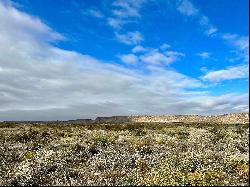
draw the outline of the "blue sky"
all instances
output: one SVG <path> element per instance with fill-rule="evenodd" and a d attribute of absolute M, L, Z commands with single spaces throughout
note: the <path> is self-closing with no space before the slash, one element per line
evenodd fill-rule
<path fill-rule="evenodd" d="M 0 115 L 0 120 L 23 119 L 69 119 L 107 115 L 167 114 L 218 114 L 230 112 L 248 112 L 249 83 L 249 2 L 245 0 L 212 0 L 208 1 L 200 0 L 110 0 L 74 0 L 70 1 L 30 0 L 0 0 L 0 41 L 3 45 L 0 49 L 0 92 L 2 96 Z"/>

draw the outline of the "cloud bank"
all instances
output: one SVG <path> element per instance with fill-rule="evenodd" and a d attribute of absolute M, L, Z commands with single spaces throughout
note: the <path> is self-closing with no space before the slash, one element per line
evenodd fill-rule
<path fill-rule="evenodd" d="M 245 65 L 232 66 L 225 69 L 215 71 L 211 71 L 204 76 L 203 77 L 204 80 L 207 80 L 213 82 L 217 82 L 225 80 L 239 79 L 248 78 L 249 72 L 249 66 L 247 64 L 243 64 Z"/>

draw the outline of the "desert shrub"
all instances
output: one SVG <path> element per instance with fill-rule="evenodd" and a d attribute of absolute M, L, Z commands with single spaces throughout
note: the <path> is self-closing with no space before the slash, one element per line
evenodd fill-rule
<path fill-rule="evenodd" d="M 241 135 L 247 132 L 247 130 L 248 126 L 244 126 L 240 125 L 238 126 L 237 126 L 235 131 L 236 133 Z"/>
<path fill-rule="evenodd" d="M 230 171 L 230 174 L 231 172 L 232 176 L 234 176 L 238 178 L 243 182 L 248 182 L 249 180 L 249 163 L 247 161 L 243 160 L 241 160 L 233 158 L 234 159 L 231 159 L 227 160 L 225 168 L 226 170 Z"/>
<path fill-rule="evenodd" d="M 203 172 L 198 172 L 190 173 L 187 175 L 188 181 L 192 186 L 219 186 L 223 185 L 223 183 L 224 173 L 220 172 L 210 171 L 207 171 Z"/>
<path fill-rule="evenodd" d="M 246 183 L 249 182 L 249 163 L 244 163 L 240 165 L 237 167 L 239 177 L 241 181 Z"/>
<path fill-rule="evenodd" d="M 173 131 L 173 129 L 169 131 L 168 130 L 167 134 L 172 137 L 176 137 L 181 140 L 184 139 L 188 139 L 190 135 L 190 133 L 182 130 L 178 130 L 174 129 Z"/>
<path fill-rule="evenodd" d="M 156 144 L 160 145 L 164 145 L 165 143 L 165 139 L 161 137 L 159 139 L 158 137 L 155 141 Z"/>
<path fill-rule="evenodd" d="M 147 131 L 141 128 L 137 128 L 139 129 L 134 129 L 133 132 L 135 136 L 143 136 L 147 134 Z"/>
<path fill-rule="evenodd" d="M 21 143 L 27 143 L 27 142 L 39 140 L 39 132 L 35 130 L 30 130 L 26 132 L 21 132 L 17 134 L 14 134 L 12 137 L 13 140 Z"/>
<path fill-rule="evenodd" d="M 225 139 L 227 135 L 227 134 L 224 129 L 223 129 L 220 127 L 213 127 L 209 129 L 209 131 L 211 134 L 210 140 L 214 143 L 218 143 L 220 141 Z"/>
<path fill-rule="evenodd" d="M 0 128 L 15 128 L 17 125 L 15 122 L 0 122 Z"/>
<path fill-rule="evenodd" d="M 11 183 L 10 181 L 11 186 L 33 186 L 37 185 L 33 180 L 29 179 L 25 176 L 19 175 L 15 176 L 13 179 L 12 177 Z"/>
<path fill-rule="evenodd" d="M 67 152 L 64 157 L 66 162 L 72 166 L 75 167 L 73 166 L 78 166 L 79 164 L 87 162 L 91 155 L 92 155 L 87 148 L 87 147 L 84 146 L 77 143 L 78 144 L 76 144 L 71 147 L 70 151 Z"/>
<path fill-rule="evenodd" d="M 135 145 L 133 145 L 135 150 L 139 152 L 139 154 L 144 155 L 148 154 L 152 154 L 153 152 L 152 143 L 150 139 L 135 139 L 131 142 Z"/>
<path fill-rule="evenodd" d="M 0 128 L 0 185 L 66 185 L 64 186 L 75 185 L 163 185 L 169 186 L 176 185 L 195 185 L 199 186 L 212 185 L 247 185 L 249 180 L 248 145 L 248 126 L 221 125 L 203 124 L 174 124 L 142 123 L 107 124 L 84 124 L 84 125 L 51 123 L 50 125 L 24 125 L 20 124 L 13 129 L 8 129 Z"/>
<path fill-rule="evenodd" d="M 126 177 L 126 173 L 118 171 L 109 171 L 105 173 L 104 173 L 103 177 L 108 184 L 114 186 L 115 184 L 115 186 L 119 185 L 119 186 L 123 185 L 121 183 L 121 179 L 125 177 Z"/>
<path fill-rule="evenodd" d="M 107 146 L 107 145 L 109 142 L 109 138 L 107 136 L 103 135 L 96 135 L 98 136 L 94 136 L 92 139 L 92 140 L 94 143 L 95 144 L 99 144 L 103 146 Z"/>
<path fill-rule="evenodd" d="M 171 170 L 174 168 L 161 167 L 152 172 L 152 173 L 148 174 L 146 179 L 144 185 L 148 185 L 179 186 L 216 186 L 220 185 L 219 186 L 223 185 L 223 183 L 224 173 L 220 172 L 211 171 L 197 172 L 199 171 L 193 172 L 183 172 L 176 170 Z"/>
<path fill-rule="evenodd" d="M 34 151 L 27 151 L 23 156 L 22 160 L 23 158 L 23 160 L 27 160 L 35 158 L 37 155 L 38 154 Z"/>
<path fill-rule="evenodd" d="M 143 159 L 139 159 L 137 163 L 137 167 L 141 173 L 145 173 L 150 170 L 150 168 L 146 161 Z"/>
<path fill-rule="evenodd" d="M 132 133 L 134 134 L 132 135 L 139 136 L 143 136 L 147 134 L 147 132 L 143 124 L 139 124 L 133 123 L 135 124 L 130 124 L 126 125 L 126 128 L 125 129 Z"/>
<path fill-rule="evenodd" d="M 10 164 L 14 163 L 18 163 L 20 160 L 20 153 L 11 147 L 7 146 L 3 146 L 5 145 L 1 146 L 0 147 L 0 163 L 12 163 Z"/>
<path fill-rule="evenodd" d="M 88 148 L 88 152 L 93 156 L 99 153 L 100 152 L 98 148 L 94 145 L 92 145 Z"/>
<path fill-rule="evenodd" d="M 181 131 L 177 133 L 177 137 L 180 139 L 188 139 L 190 134 L 188 133 L 190 132 Z"/>
<path fill-rule="evenodd" d="M 60 137 L 66 137 L 67 136 L 66 133 L 62 132 L 60 132 L 56 134 Z"/>
<path fill-rule="evenodd" d="M 135 181 L 136 179 L 134 177 L 130 176 L 129 175 L 126 179 L 125 185 L 126 184 L 128 186 L 134 186 L 135 185 Z"/>

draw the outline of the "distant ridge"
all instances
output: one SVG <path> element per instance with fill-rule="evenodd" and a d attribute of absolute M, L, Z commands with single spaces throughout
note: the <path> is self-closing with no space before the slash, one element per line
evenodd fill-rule
<path fill-rule="evenodd" d="M 168 123 L 210 123 L 237 124 L 235 123 L 241 124 L 245 124 L 249 123 L 249 113 L 227 113 L 229 114 L 215 115 L 141 115 L 121 116 L 101 117 L 97 117 L 94 122 L 101 123 L 114 123 L 133 122 L 144 122 L 151 123 L 149 122 Z"/>
<path fill-rule="evenodd" d="M 161 123 L 209 123 L 230 124 L 249 124 L 249 113 L 227 113 L 229 114 L 215 115 L 139 115 L 121 116 L 99 117 L 98 116 L 95 120 L 89 119 L 81 119 L 62 121 L 57 120 L 55 121 L 3 121 L 6 122 L 27 123 L 37 123 L 37 124 L 53 122 L 62 123 L 78 124 L 85 123 L 116 123 L 135 122 L 156 123 L 154 122 Z"/>
<path fill-rule="evenodd" d="M 249 113 L 228 113 L 230 114 L 214 115 L 157 115 L 151 116 L 147 115 L 141 116 L 132 116 L 130 117 L 132 121 L 137 122 L 170 122 L 168 123 L 174 122 L 191 123 L 189 122 L 196 123 L 215 123 L 230 124 L 234 124 L 238 123 L 241 124 L 245 124 L 249 123 Z"/>

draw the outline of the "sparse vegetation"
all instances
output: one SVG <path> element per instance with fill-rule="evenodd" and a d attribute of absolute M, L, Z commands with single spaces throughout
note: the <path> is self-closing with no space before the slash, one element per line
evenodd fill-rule
<path fill-rule="evenodd" d="M 0 185 L 189 185 L 193 186 L 228 185 L 249 185 L 249 142 L 248 138 L 249 130 L 248 125 L 190 124 L 134 123 L 112 124 L 77 124 L 71 125 L 51 123 L 46 125 L 39 125 L 6 123 L 0 123 Z"/>

